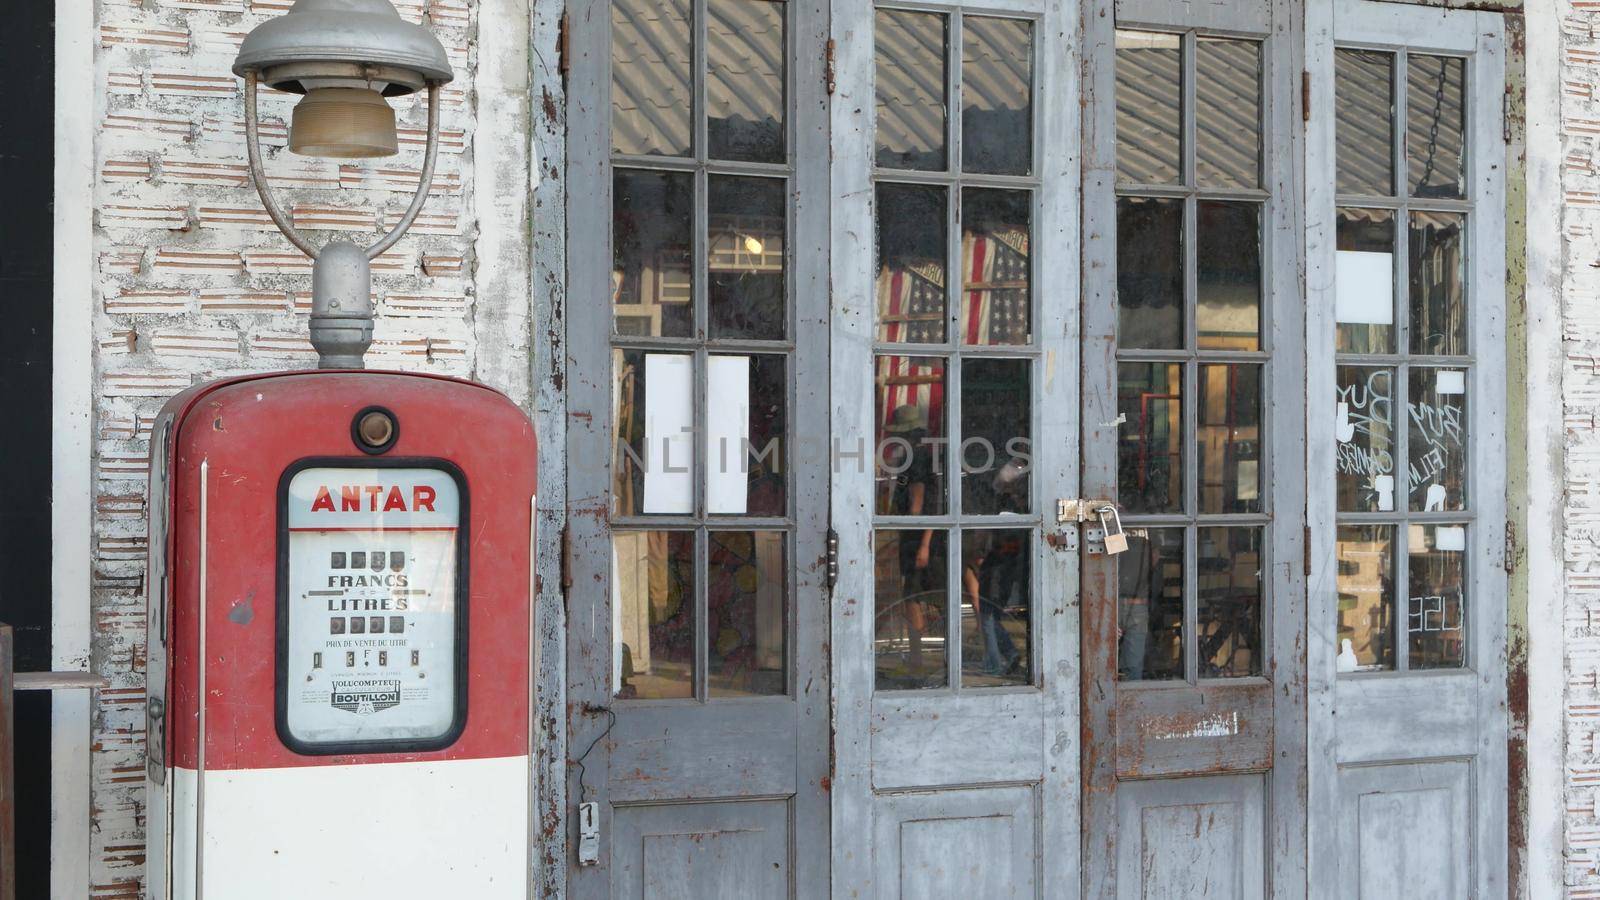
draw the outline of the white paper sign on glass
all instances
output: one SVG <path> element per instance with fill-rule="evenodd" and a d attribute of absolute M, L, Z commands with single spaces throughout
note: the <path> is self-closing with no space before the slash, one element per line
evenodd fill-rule
<path fill-rule="evenodd" d="M 462 598 L 458 596 L 458 529 L 462 527 L 460 487 L 449 472 L 434 468 L 316 467 L 296 472 L 288 485 L 286 505 L 287 551 L 286 596 L 279 614 L 285 617 L 285 723 L 289 738 L 306 745 L 382 742 L 429 742 L 449 737 L 457 721 L 457 624 Z"/>
<path fill-rule="evenodd" d="M 690 356 L 680 354 L 647 354 L 645 360 L 645 463 L 643 511 L 648 514 L 687 514 L 693 512 L 692 369 Z"/>
<path fill-rule="evenodd" d="M 1353 251 L 1336 251 L 1336 321 L 1340 323 L 1392 325 L 1394 320 L 1393 299 L 1393 255 L 1387 252 Z"/>
<path fill-rule="evenodd" d="M 747 512 L 749 481 L 746 471 L 746 448 L 749 441 L 749 380 L 750 356 L 711 356 L 708 360 L 708 378 L 706 456 L 708 461 L 707 482 L 707 511 L 714 514 L 742 514 Z"/>

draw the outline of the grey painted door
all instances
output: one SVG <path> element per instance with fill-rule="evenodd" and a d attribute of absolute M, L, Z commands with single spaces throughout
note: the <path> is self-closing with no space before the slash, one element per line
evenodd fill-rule
<path fill-rule="evenodd" d="M 823 59 L 827 11 L 814 3 L 765 0 L 589 0 L 572 8 L 569 107 L 569 300 L 566 307 L 569 489 L 569 721 L 573 804 L 597 803 L 595 840 L 570 835 L 578 859 L 568 889 L 578 897 L 827 896 L 828 688 L 825 571 L 828 400 L 826 133 Z"/>
<path fill-rule="evenodd" d="M 1312 893 L 1319 897 L 1375 896 L 1403 883 L 1410 898 L 1506 897 L 1505 520 L 1504 140 L 1502 130 L 1504 22 L 1498 14 L 1339 0 L 1314 5 L 1307 21 L 1307 65 L 1313 90 L 1307 156 L 1308 372 L 1311 584 L 1309 804 L 1314 811 L 1309 836 Z"/>
<path fill-rule="evenodd" d="M 1056 524 L 1056 500 L 1076 496 L 1078 399 L 1077 8 L 1056 0 L 998 0 L 977 11 L 947 3 L 833 5 L 836 92 L 832 101 L 832 521 L 839 545 L 832 632 L 834 749 L 832 886 L 835 897 L 1057 897 L 1077 884 L 1077 534 Z"/>
<path fill-rule="evenodd" d="M 1105 0 L 1086 13 L 1085 264 L 1083 387 L 1083 480 L 1085 496 L 1113 501 L 1127 534 L 1127 552 L 1112 554 L 1103 542 L 1086 541 L 1083 569 L 1083 887 L 1085 897 L 1249 898 L 1298 895 L 1303 889 L 1302 729 L 1303 535 L 1301 309 L 1296 228 L 1298 217 L 1294 20 L 1288 5 L 1258 2 L 1201 5 Z"/>

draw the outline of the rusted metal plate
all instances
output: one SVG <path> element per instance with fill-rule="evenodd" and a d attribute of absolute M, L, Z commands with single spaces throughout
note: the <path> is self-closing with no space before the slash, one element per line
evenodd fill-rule
<path fill-rule="evenodd" d="M 1250 684 L 1167 687 L 1118 691 L 1117 774 L 1124 778 L 1251 771 L 1270 769 L 1274 730 L 1273 696 L 1268 683 L 1254 680 Z"/>

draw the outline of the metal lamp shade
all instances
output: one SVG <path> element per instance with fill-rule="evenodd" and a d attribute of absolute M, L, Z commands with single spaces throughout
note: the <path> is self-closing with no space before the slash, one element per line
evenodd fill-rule
<path fill-rule="evenodd" d="M 232 71 L 240 77 L 251 71 L 258 72 L 262 82 L 278 90 L 301 93 L 321 87 L 367 87 L 379 89 L 386 96 L 399 96 L 419 90 L 427 84 L 442 84 L 454 79 L 443 45 L 427 29 L 405 22 L 387 0 L 297 0 L 287 14 L 260 24 L 245 39 Z"/>
<path fill-rule="evenodd" d="M 289 150 L 300 155 L 323 158 L 370 158 L 394 155 L 398 150 L 395 113 L 376 90 L 343 88 L 314 88 L 295 107 L 289 134 Z"/>

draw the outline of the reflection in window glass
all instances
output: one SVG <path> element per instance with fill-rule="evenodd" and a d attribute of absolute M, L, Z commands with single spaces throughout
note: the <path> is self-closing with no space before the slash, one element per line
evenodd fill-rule
<path fill-rule="evenodd" d="M 784 100 L 785 63 L 784 4 L 767 0 L 706 0 L 706 94 L 708 155 L 714 159 L 777 163 L 784 162 Z"/>
<path fill-rule="evenodd" d="M 613 513 L 620 516 L 651 514 L 692 514 L 694 457 L 692 397 L 693 365 L 690 355 L 617 349 L 613 351 L 613 375 L 615 382 L 613 419 L 615 432 L 612 459 Z"/>
<path fill-rule="evenodd" d="M 1260 185 L 1262 100 L 1261 45 L 1257 42 L 1202 37 L 1196 42 L 1195 78 L 1196 176 L 1201 187 L 1252 188 Z"/>
<path fill-rule="evenodd" d="M 616 169 L 613 184 L 613 303 L 617 335 L 688 337 L 694 330 L 692 255 L 693 213 L 693 176 L 688 173 Z"/>
<path fill-rule="evenodd" d="M 1394 410 L 1394 369 L 1341 365 L 1336 370 L 1335 433 L 1336 441 L 1336 508 L 1340 511 L 1370 512 L 1393 511 L 1396 507 L 1396 457 Z"/>
<path fill-rule="evenodd" d="M 1394 322 L 1395 236 L 1394 213 L 1390 210 L 1342 208 L 1338 210 L 1335 284 L 1337 329 L 1336 348 L 1339 353 L 1391 353 L 1394 345 Z"/>
<path fill-rule="evenodd" d="M 612 147 L 618 154 L 686 156 L 691 152 L 692 43 L 691 34 L 692 4 L 687 0 L 613 0 L 611 5 Z"/>
<path fill-rule="evenodd" d="M 962 683 L 973 687 L 1031 683 L 1029 660 L 1031 603 L 1031 529 L 978 530 L 970 529 L 962 531 L 961 615 Z"/>
<path fill-rule="evenodd" d="M 876 163 L 879 167 L 942 171 L 947 168 L 946 137 L 947 84 L 946 67 L 947 22 L 944 15 L 879 8 L 875 18 L 876 89 Z"/>
<path fill-rule="evenodd" d="M 1118 678 L 1127 681 L 1152 680 L 1174 680 L 1184 678 L 1184 530 L 1180 528 L 1150 528 L 1147 536 L 1129 534 L 1129 549 L 1118 557 L 1119 598 L 1118 613 Z"/>
<path fill-rule="evenodd" d="M 1260 350 L 1261 270 L 1259 204 L 1251 203 L 1201 200 L 1197 207 L 1196 323 L 1200 349 Z"/>
<path fill-rule="evenodd" d="M 787 405 L 786 358 L 776 354 L 734 355 L 715 354 L 708 357 L 708 395 L 706 399 L 706 508 L 708 513 L 782 517 L 786 513 L 785 468 Z"/>
<path fill-rule="evenodd" d="M 947 285 L 947 193 L 944 187 L 880 183 L 877 187 L 877 340 L 881 342 L 941 343 L 945 340 Z"/>
<path fill-rule="evenodd" d="M 1119 183 L 1142 184 L 1177 184 L 1182 182 L 1182 58 L 1181 35 L 1125 30 L 1118 30 L 1115 35 L 1116 59 L 1115 99 L 1117 143 L 1117 176 Z"/>
<path fill-rule="evenodd" d="M 1393 130 L 1394 126 L 1393 85 L 1394 53 L 1340 48 L 1335 53 L 1335 83 L 1337 190 L 1340 194 L 1394 195 Z"/>
<path fill-rule="evenodd" d="M 1032 27 L 1026 20 L 968 16 L 962 19 L 962 171 L 976 173 L 1023 175 L 1030 173 L 1033 137 L 1031 97 L 1032 87 Z"/>
<path fill-rule="evenodd" d="M 1020 345 L 1030 343 L 1030 285 L 1031 263 L 1030 230 L 1032 196 L 1030 192 L 972 188 L 962 190 L 962 281 L 960 325 L 963 343 L 978 345 Z"/>
<path fill-rule="evenodd" d="M 785 635 L 788 616 L 787 607 L 785 534 L 773 531 L 709 532 L 707 589 L 707 660 L 708 688 L 710 696 L 780 695 L 786 693 L 786 658 Z"/>
<path fill-rule="evenodd" d="M 1461 198 L 1464 194 L 1463 154 L 1466 113 L 1465 59 L 1431 56 L 1413 53 L 1408 56 L 1406 145 L 1411 196 L 1426 198 Z"/>
<path fill-rule="evenodd" d="M 1118 345 L 1120 349 L 1178 349 L 1184 347 L 1184 293 L 1183 200 L 1123 197 L 1118 199 L 1117 230 L 1117 297 L 1119 314 Z"/>
<path fill-rule="evenodd" d="M 962 498 L 962 512 L 966 515 L 987 515 L 1028 512 L 1030 508 L 1030 475 L 1032 460 L 1030 423 L 1032 410 L 1031 362 L 1024 360 L 971 358 L 962 362 L 961 379 L 962 442 L 960 446 Z"/>
<path fill-rule="evenodd" d="M 946 532 L 932 529 L 880 530 L 875 531 L 875 652 L 876 686 L 879 690 L 935 688 L 948 685 L 946 646 L 948 601 Z"/>
<path fill-rule="evenodd" d="M 1197 583 L 1197 627 L 1199 678 L 1260 676 L 1263 663 L 1261 614 L 1263 590 L 1262 530 L 1258 528 L 1206 527 L 1198 529 Z"/>
<path fill-rule="evenodd" d="M 625 699 L 685 698 L 694 696 L 694 533 L 683 531 L 614 531 L 613 536 L 613 597 L 615 625 L 613 667 L 616 696 Z"/>
<path fill-rule="evenodd" d="M 1465 443 L 1466 409 L 1466 371 L 1459 369 L 1413 367 L 1410 371 L 1407 418 L 1409 425 L 1407 444 L 1410 509 L 1414 511 L 1465 510 L 1467 466 Z"/>
<path fill-rule="evenodd" d="M 1395 592 L 1394 569 L 1394 525 L 1340 525 L 1337 530 L 1336 550 L 1338 603 L 1337 626 L 1338 653 L 1336 664 L 1339 672 L 1391 669 L 1395 666 L 1393 641 Z"/>
<path fill-rule="evenodd" d="M 1200 513 L 1254 513 L 1262 510 L 1260 460 L 1262 399 L 1260 366 L 1245 364 L 1208 364 L 1199 366 L 1197 456 Z"/>
<path fill-rule="evenodd" d="M 1409 589 L 1407 619 L 1409 667 L 1413 669 L 1452 668 L 1464 666 L 1466 661 L 1464 587 L 1466 525 L 1434 525 L 1412 524 L 1409 528 Z"/>
<path fill-rule="evenodd" d="M 1182 365 L 1174 363 L 1119 363 L 1118 368 L 1118 410 L 1124 420 L 1118 431 L 1118 495 L 1126 513 L 1175 513 L 1183 511 L 1182 416 Z"/>
<path fill-rule="evenodd" d="M 784 180 L 711 175 L 708 179 L 708 302 L 711 338 L 783 339 L 786 328 L 785 250 L 786 193 Z"/>
<path fill-rule="evenodd" d="M 1411 353 L 1436 355 L 1464 355 L 1467 351 L 1466 299 L 1464 285 L 1464 241 L 1465 215 L 1458 213 L 1413 211 L 1410 215 L 1409 244 L 1409 292 Z"/>
<path fill-rule="evenodd" d="M 875 389 L 875 514 L 880 515 L 921 516 L 946 513 L 947 457 L 946 377 L 944 360 L 932 357 L 880 356 L 876 360 Z"/>

